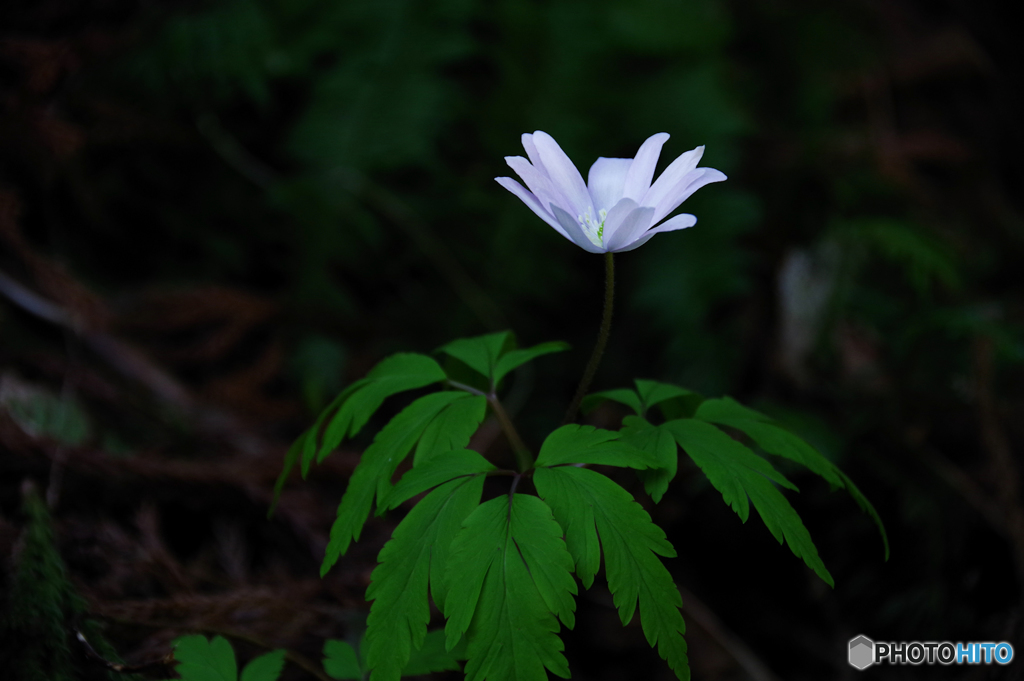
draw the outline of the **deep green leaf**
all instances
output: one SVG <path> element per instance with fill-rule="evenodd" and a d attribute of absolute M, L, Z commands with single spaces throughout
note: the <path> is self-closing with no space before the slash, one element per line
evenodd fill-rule
<path fill-rule="evenodd" d="M 622 441 L 646 452 L 658 462 L 658 466 L 650 469 L 637 471 L 638 476 L 644 484 L 646 490 L 656 503 L 660 501 L 667 490 L 669 484 L 677 473 L 678 461 L 677 445 L 671 434 L 639 416 L 626 416 L 623 420 L 623 427 L 620 432 Z"/>
<path fill-rule="evenodd" d="M 800 437 L 773 423 L 769 417 L 742 405 L 729 397 L 718 399 L 709 399 L 702 403 L 695 415 L 697 419 L 737 429 L 747 435 L 764 451 L 799 463 L 826 480 L 834 487 L 846 488 L 859 507 L 873 519 L 882 536 L 886 560 L 889 556 L 889 544 L 883 523 L 872 505 L 849 478 L 836 466 Z"/>
<path fill-rule="evenodd" d="M 512 339 L 510 330 L 497 333 L 463 339 L 459 339 L 442 346 L 439 350 L 461 361 L 492 382 L 493 370 L 507 343 Z"/>
<path fill-rule="evenodd" d="M 460 648 L 451 652 L 446 651 L 444 630 L 438 629 L 427 633 L 421 648 L 413 650 L 409 660 L 402 672 L 402 676 L 420 676 L 443 671 L 457 671 L 461 668 L 457 660 L 464 659 L 464 647 Z"/>
<path fill-rule="evenodd" d="M 348 396 L 325 428 L 317 450 L 317 461 L 321 461 L 328 455 L 345 439 L 355 436 L 386 398 L 400 392 L 423 387 L 446 379 L 445 373 L 435 360 L 425 355 L 410 353 L 399 353 L 384 359 L 369 372 L 364 383 Z"/>
<path fill-rule="evenodd" d="M 426 395 L 416 400 L 397 415 L 378 433 L 373 442 L 365 451 L 351 478 L 338 510 L 338 515 L 331 529 L 330 539 L 321 569 L 321 575 L 325 574 L 341 555 L 345 553 L 353 540 L 357 540 L 368 516 L 375 494 L 379 504 L 391 489 L 390 479 L 399 464 L 408 455 L 431 421 L 449 404 L 464 397 L 465 393 L 457 391 L 446 391 Z"/>
<path fill-rule="evenodd" d="M 300 435 L 292 444 L 287 451 L 282 471 L 275 482 L 272 499 L 267 515 L 268 519 L 274 513 L 281 494 L 291 472 L 298 461 L 302 452 L 305 441 L 310 435 L 311 431 L 307 430 Z"/>
<path fill-rule="evenodd" d="M 285 655 L 285 650 L 275 650 L 255 658 L 248 663 L 243 669 L 240 677 L 240 681 L 276 681 L 279 677 L 283 668 Z"/>
<path fill-rule="evenodd" d="M 179 638 L 174 643 L 174 656 L 177 661 L 176 670 L 184 681 L 237 681 L 237 666 L 234 652 L 229 642 L 221 636 L 215 636 L 210 642 L 203 635 L 192 635 Z"/>
<path fill-rule="evenodd" d="M 695 396 L 698 394 L 677 386 L 644 379 L 636 379 L 635 383 L 637 387 L 636 391 L 626 388 L 614 389 L 591 394 L 584 398 L 581 404 L 581 408 L 585 414 L 597 407 L 601 402 L 609 400 L 619 402 L 633 409 L 636 415 L 644 416 L 651 407 L 674 398 Z"/>
<path fill-rule="evenodd" d="M 864 495 L 850 478 L 840 470 L 839 472 L 845 487 L 858 506 L 864 512 L 872 519 L 880 531 L 884 547 L 884 554 L 885 560 L 889 560 L 890 552 L 889 541 L 882 521 L 878 513 L 872 504 Z"/>
<path fill-rule="evenodd" d="M 333 678 L 345 681 L 357 681 L 363 678 L 365 671 L 361 665 L 356 651 L 348 642 L 330 639 L 326 641 L 323 650 L 324 657 L 323 664 L 325 672 Z"/>
<path fill-rule="evenodd" d="M 365 597 L 373 602 L 367 622 L 367 665 L 371 670 L 371 681 L 397 681 L 412 652 L 423 645 L 430 616 L 427 594 L 429 581 L 430 592 L 439 607 L 444 607 L 448 591 L 444 573 L 449 563 L 449 550 L 462 523 L 479 504 L 484 477 L 477 475 L 455 479 L 441 485 L 417 504 L 396 528 L 391 538 L 381 551 Z"/>
<path fill-rule="evenodd" d="M 573 622 L 575 583 L 571 576 L 573 561 L 562 539 L 562 528 L 556 523 L 548 506 L 535 496 L 516 494 L 512 498 L 498 497 L 479 506 L 465 521 L 453 544 L 447 575 L 450 590 L 445 604 L 447 648 L 452 649 L 466 634 L 467 640 L 467 662 L 465 670 L 467 681 L 546 681 L 545 668 L 566 679 L 569 672 L 558 630 L 556 615 L 569 627 Z"/>
<path fill-rule="evenodd" d="M 698 409 L 694 418 L 704 421 L 737 429 L 746 434 L 766 452 L 783 457 L 801 464 L 825 479 L 834 487 L 844 487 L 838 468 L 800 438 L 773 424 L 769 418 L 736 402 L 730 398 L 706 400 Z"/>
<path fill-rule="evenodd" d="M 620 433 L 583 425 L 568 424 L 552 432 L 545 440 L 536 461 L 536 466 L 548 466 L 581 463 L 610 465 L 642 469 L 657 467 L 659 462 L 654 456 L 620 439 Z"/>
<path fill-rule="evenodd" d="M 417 445 L 414 457 L 414 465 L 418 466 L 439 453 L 465 448 L 485 417 L 487 401 L 485 397 L 463 394 L 463 398 L 454 401 L 443 409 L 441 413 L 428 425 Z"/>
<path fill-rule="evenodd" d="M 369 383 L 369 378 L 362 378 L 349 385 L 323 409 L 311 428 L 301 436 L 303 440 L 301 451 L 301 470 L 304 480 L 307 475 L 312 464 L 317 458 L 317 453 L 320 448 L 320 443 L 324 435 L 324 427 L 338 414 L 339 410 L 352 395 Z M 339 441 L 327 451 L 332 451 L 341 442 Z"/>
<path fill-rule="evenodd" d="M 566 351 L 570 348 L 569 344 L 561 341 L 553 341 L 536 345 L 530 348 L 510 351 L 500 357 L 493 369 L 493 385 L 497 385 L 509 372 L 530 361 L 540 356 L 547 354 Z"/>
<path fill-rule="evenodd" d="M 693 418 L 715 423 L 725 423 L 737 420 L 771 423 L 773 419 L 743 405 L 729 397 L 706 399 L 700 406 Z"/>
<path fill-rule="evenodd" d="M 695 419 L 682 419 L 666 422 L 663 427 L 671 432 L 680 446 L 701 469 L 727 502 L 745 523 L 749 514 L 748 495 L 765 524 L 779 542 L 786 541 L 795 555 L 800 558 L 828 584 L 834 586 L 833 579 L 821 560 L 807 530 L 798 515 L 773 482 L 791 489 L 797 489 L 764 459 L 711 424 Z"/>
<path fill-rule="evenodd" d="M 672 420 L 682 418 L 691 418 L 699 406 L 704 400 L 703 396 L 697 393 L 673 397 L 659 402 L 656 406 L 661 415 L 664 420 Z"/>
<path fill-rule="evenodd" d="M 439 350 L 460 361 L 487 379 L 491 390 L 511 371 L 525 363 L 541 355 L 563 351 L 569 348 L 568 344 L 561 342 L 542 343 L 530 348 L 515 350 L 515 337 L 508 331 L 473 338 L 459 339 L 443 346 Z"/>
<path fill-rule="evenodd" d="M 584 413 L 588 413 L 605 401 L 615 401 L 630 407 L 637 414 L 643 414 L 643 407 L 639 396 L 634 390 L 626 388 L 620 388 L 594 393 L 586 396 L 581 403 L 581 409 Z"/>
<path fill-rule="evenodd" d="M 394 486 L 386 497 L 378 503 L 383 510 L 394 508 L 408 499 L 431 488 L 458 477 L 483 473 L 497 469 L 476 451 L 463 449 L 447 452 L 417 466 L 405 473 L 401 480 Z"/>
<path fill-rule="evenodd" d="M 641 621 L 647 640 L 683 681 L 690 679 L 684 634 L 685 627 L 680 611 L 682 600 L 670 574 L 655 554 L 674 558 L 676 553 L 663 532 L 628 492 L 605 476 L 588 469 L 572 467 L 538 468 L 533 477 L 539 493 L 550 506 L 562 528 L 579 577 L 588 589 L 592 583 L 600 562 L 599 545 L 603 549 L 609 586 L 623 625 L 631 620 L 639 602 Z"/>
<path fill-rule="evenodd" d="M 650 380 L 636 379 L 635 382 L 639 396 L 645 411 L 658 404 L 667 400 L 679 397 L 686 397 L 696 395 L 694 392 L 671 384 L 662 383 Z"/>

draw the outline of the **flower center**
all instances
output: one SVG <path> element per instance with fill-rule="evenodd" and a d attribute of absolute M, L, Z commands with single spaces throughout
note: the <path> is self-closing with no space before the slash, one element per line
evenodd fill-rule
<path fill-rule="evenodd" d="M 607 210 L 601 209 L 598 213 L 598 219 L 594 220 L 589 211 L 582 215 L 577 216 L 578 221 L 586 236 L 597 246 L 603 246 L 603 237 L 604 223 L 607 216 Z"/>

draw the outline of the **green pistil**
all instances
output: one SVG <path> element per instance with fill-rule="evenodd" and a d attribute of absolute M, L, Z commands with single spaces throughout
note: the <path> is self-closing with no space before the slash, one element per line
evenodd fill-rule
<path fill-rule="evenodd" d="M 589 212 L 583 215 L 578 215 L 577 220 L 584 231 L 593 242 L 596 236 L 596 245 L 600 246 L 603 245 L 603 237 L 604 223 L 607 216 L 607 210 L 602 209 L 598 212 L 599 222 L 592 220 Z M 595 230 L 595 221 L 597 223 Z"/>

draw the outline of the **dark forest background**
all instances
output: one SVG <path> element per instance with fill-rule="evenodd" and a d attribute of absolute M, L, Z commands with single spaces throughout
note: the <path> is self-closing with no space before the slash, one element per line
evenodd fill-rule
<path fill-rule="evenodd" d="M 9 1 L 0 4 L 0 562 L 0 666 L 35 665 L 44 679 L 118 678 L 74 639 L 83 630 L 102 657 L 160 665 L 172 638 L 191 632 L 228 635 L 243 661 L 276 646 L 294 652 L 285 679 L 312 678 L 326 638 L 355 640 L 368 607 L 362 598 L 375 558 L 401 514 L 372 520 L 359 543 L 323 581 L 317 575 L 330 521 L 371 428 L 303 481 L 292 481 L 274 517 L 264 517 L 286 447 L 335 393 L 393 351 L 429 352 L 454 338 L 511 328 L 524 345 L 566 339 L 574 351 L 541 359 L 514 378 L 510 408 L 533 446 L 558 423 L 593 344 L 601 306 L 603 262 L 561 238 L 491 179 L 509 173 L 501 157 L 520 153 L 521 132 L 550 132 L 584 171 L 597 156 L 629 156 L 653 132 L 671 132 L 662 163 L 701 143 L 705 164 L 730 175 L 686 202 L 699 224 L 619 257 L 617 319 L 594 389 L 622 388 L 638 375 L 743 400 L 795 429 L 842 467 L 878 507 L 893 547 L 886 563 L 879 534 L 848 497 L 809 475 L 794 477 L 802 493 L 792 496 L 837 583 L 832 591 L 775 541 L 756 516 L 743 525 L 696 469 L 684 467 L 660 505 L 641 498 L 681 554 L 666 562 L 682 590 L 694 679 L 854 679 L 845 644 L 858 633 L 879 640 L 1011 641 L 1024 654 L 1024 502 L 1019 485 L 1024 425 L 1024 264 L 1022 50 L 1010 3 L 907 0 L 441 0 Z M 637 622 L 623 629 L 600 580 L 580 597 L 577 628 L 564 634 L 574 679 L 670 679 L 672 673 L 647 645 Z M 872 678 L 1020 678 L 1023 661 L 1007 667 L 872 668 Z M 591 415 L 591 423 L 615 428 L 622 413 L 608 407 Z"/>

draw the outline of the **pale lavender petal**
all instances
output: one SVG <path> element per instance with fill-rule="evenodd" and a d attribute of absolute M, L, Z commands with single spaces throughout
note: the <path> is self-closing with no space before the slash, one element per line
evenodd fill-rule
<path fill-rule="evenodd" d="M 657 223 L 673 211 L 696 191 L 707 184 L 727 180 L 726 176 L 718 170 L 710 168 L 698 168 L 682 178 L 680 182 L 655 205 L 655 211 L 653 222 Z"/>
<path fill-rule="evenodd" d="M 655 182 L 651 182 L 663 145 L 669 138 L 668 133 L 658 133 L 646 139 L 633 159 L 600 158 L 591 166 L 586 184 L 576 167 L 552 137 L 542 131 L 522 135 L 522 142 L 528 158 L 506 157 L 507 164 L 522 178 L 523 185 L 508 176 L 494 179 L 520 199 L 537 215 L 564 237 L 590 253 L 631 251 L 643 245 L 657 233 L 689 228 L 697 222 L 695 216 L 683 214 L 658 224 L 696 191 L 707 184 L 725 180 L 726 176 L 716 169 L 696 167 L 704 151 L 703 145 L 677 157 Z"/>
<path fill-rule="evenodd" d="M 542 174 L 547 175 L 547 172 L 541 160 L 535 144 L 533 140 L 533 135 L 525 132 L 522 136 L 522 143 L 525 150 L 530 161 Z"/>
<path fill-rule="evenodd" d="M 643 245 L 651 238 L 658 233 L 688 228 L 694 226 L 697 221 L 695 216 L 688 214 L 680 214 L 649 230 L 632 243 L 623 248 L 619 248 L 616 252 L 625 252 L 633 250 Z"/>
<path fill-rule="evenodd" d="M 526 204 L 534 213 L 564 236 L 568 238 L 563 229 L 553 215 L 544 209 L 538 198 L 513 179 L 508 177 L 499 177 L 495 179 L 498 183 L 516 196 Z"/>
<path fill-rule="evenodd" d="M 632 159 L 609 158 L 599 157 L 591 167 L 588 176 L 588 189 L 596 210 L 608 210 L 617 204 L 622 196 L 623 188 L 628 171 L 633 163 Z"/>
<path fill-rule="evenodd" d="M 624 249 L 644 233 L 651 224 L 654 209 L 650 207 L 635 207 L 621 222 L 613 232 L 609 234 L 607 220 L 604 235 L 604 242 L 607 250 L 614 252 Z M 609 219 L 619 206 L 627 203 L 637 206 L 631 199 L 623 199 L 609 214 Z"/>
<path fill-rule="evenodd" d="M 555 203 L 565 208 L 569 206 L 568 200 L 560 190 L 553 184 L 548 176 L 542 173 L 534 166 L 529 163 L 525 158 L 517 156 L 505 157 L 506 162 L 522 179 L 527 187 L 538 199 L 543 207 L 551 203 Z"/>
<path fill-rule="evenodd" d="M 568 200 L 570 205 L 563 207 L 575 216 L 594 213 L 589 193 L 578 170 L 552 137 L 542 131 L 536 131 L 533 136 L 533 141 L 549 177 L 554 184 Z"/>
<path fill-rule="evenodd" d="M 697 219 L 694 215 L 688 214 L 680 214 L 652 228 L 645 236 L 663 232 L 674 231 L 691 227 L 696 224 Z"/>
<path fill-rule="evenodd" d="M 670 137 L 668 133 L 657 133 L 646 140 L 641 146 L 626 176 L 622 196 L 640 202 L 649 189 L 660 153 L 663 145 Z"/>
<path fill-rule="evenodd" d="M 656 180 L 638 203 L 644 206 L 657 206 L 676 186 L 684 177 L 695 169 L 704 151 L 704 146 L 699 146 L 692 150 L 684 153 L 675 159 Z"/>
<path fill-rule="evenodd" d="M 552 204 L 551 209 L 566 233 L 567 237 L 577 245 L 591 253 L 598 253 L 605 252 L 607 249 L 596 245 L 586 236 L 576 219 L 565 211 L 556 205 Z"/>
<path fill-rule="evenodd" d="M 628 215 L 638 207 L 635 201 L 628 199 L 622 199 L 613 206 L 606 216 L 604 223 L 604 228 L 603 232 L 604 240 L 607 244 L 608 237 L 616 232 L 623 221 Z"/>

